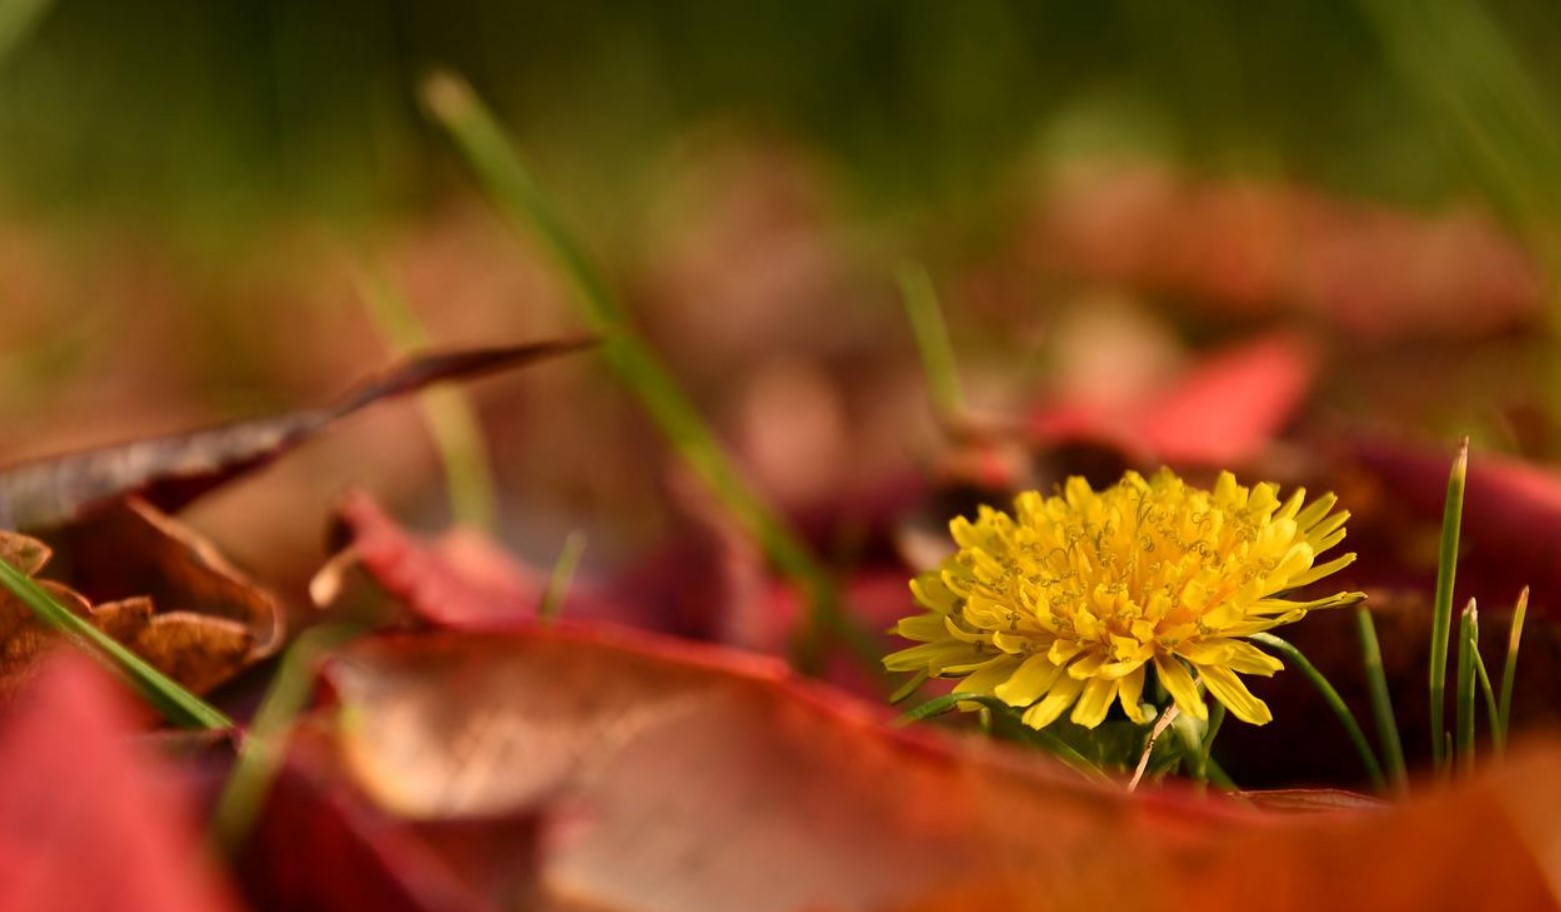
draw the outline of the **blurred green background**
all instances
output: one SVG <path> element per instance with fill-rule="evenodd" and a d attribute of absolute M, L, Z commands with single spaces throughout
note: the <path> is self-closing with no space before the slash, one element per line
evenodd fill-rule
<path fill-rule="evenodd" d="M 1277 175 L 1413 205 L 1441 202 L 1479 182 L 1458 134 L 1486 113 L 1463 111 L 1458 94 L 1500 109 L 1504 68 L 1518 66 L 1546 95 L 1561 82 L 1561 61 L 1547 51 L 1559 35 L 1552 6 L 1537 0 L 1509 0 L 1493 5 L 1285 0 L 1255 6 L 1230 0 L 1173 5 L 1149 0 L 1102 2 L 771 2 L 736 5 L 708 0 L 643 3 L 392 2 L 279 0 L 220 3 L 2 0 L 6 20 L 37 19 L 0 67 L 0 207 L 30 216 L 90 215 L 132 219 L 148 228 L 218 232 L 278 214 L 359 222 L 420 207 L 449 187 L 449 157 L 414 105 L 416 81 L 433 65 L 464 72 L 508 119 L 558 193 L 601 223 L 691 125 L 731 117 L 798 139 L 827 157 L 847 198 L 871 211 L 977 211 L 1016 160 L 1107 149 L 1140 151 L 1200 172 Z M 1464 20 L 1471 13 L 1516 40 L 1492 43 Z"/>

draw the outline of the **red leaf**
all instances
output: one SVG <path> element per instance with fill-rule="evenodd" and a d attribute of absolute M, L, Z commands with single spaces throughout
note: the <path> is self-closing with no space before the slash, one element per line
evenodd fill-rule
<path fill-rule="evenodd" d="M 236 908 L 228 890 L 207 862 L 204 847 L 193 825 L 189 802 L 177 783 L 133 742 L 132 708 L 110 680 L 84 657 L 64 652 L 49 660 L 16 714 L 7 720 L 0 744 L 0 821 L 0 899 L 5 909 L 75 910 L 144 909 L 165 912 L 214 912 Z"/>
<path fill-rule="evenodd" d="M 1557 908 L 1549 879 L 1561 869 L 1545 850 L 1561 832 L 1561 745 L 1533 746 L 1487 777 L 1402 804 L 1364 810 L 1336 801 L 1320 814 L 1268 813 L 1236 800 L 1196 799 L 1181 790 L 1133 793 L 1085 783 L 1043 756 L 926 729 L 891 729 L 886 710 L 790 675 L 781 664 L 641 634 L 557 628 L 504 636 L 448 634 L 359 642 L 329 672 L 355 724 L 336 731 L 346 768 L 374 800 L 412 819 L 445 819 L 521 812 L 574 819 L 542 839 L 539 879 L 545 898 L 603 910 L 978 909 L 1199 909 Z"/>
<path fill-rule="evenodd" d="M 1311 349 L 1295 336 L 1280 334 L 1260 338 L 1209 356 L 1182 376 L 1173 389 L 1144 407 L 1135 421 L 1137 432 L 1158 458 L 1171 463 L 1228 467 L 1247 464 L 1261 455 L 1297 411 L 1311 388 L 1315 373 L 1315 358 Z"/>

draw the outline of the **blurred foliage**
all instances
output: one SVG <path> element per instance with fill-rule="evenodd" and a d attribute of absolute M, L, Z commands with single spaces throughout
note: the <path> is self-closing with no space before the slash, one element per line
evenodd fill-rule
<path fill-rule="evenodd" d="M 1417 205 L 1462 193 L 1470 176 L 1383 37 L 1392 4 L 1283 0 L 1255 9 L 1232 0 L 1185 5 L 1129 0 L 1084 4 L 975 0 L 960 3 L 802 0 L 737 6 L 706 0 L 629 4 L 587 0 L 571 3 L 243 0 L 220 4 L 59 0 L 0 72 L 0 208 L 113 214 L 206 231 L 260 216 L 303 212 L 353 222 L 422 206 L 456 179 L 450 158 L 414 107 L 415 81 L 435 64 L 464 72 L 513 124 L 551 185 L 602 221 L 695 124 L 736 117 L 822 150 L 856 203 L 874 209 L 956 208 L 981 202 L 1019 160 L 1103 149 L 1146 152 L 1198 170 L 1284 176 Z M 1536 0 L 1506 0 L 1489 8 L 1544 91 L 1561 83 L 1561 64 L 1541 53 L 1560 27 Z"/>

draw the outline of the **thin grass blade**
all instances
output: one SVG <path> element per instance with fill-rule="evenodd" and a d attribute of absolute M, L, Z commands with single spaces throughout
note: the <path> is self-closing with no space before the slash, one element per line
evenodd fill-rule
<path fill-rule="evenodd" d="M 1391 693 L 1383 666 L 1379 642 L 1370 610 L 1364 604 L 1356 607 L 1359 640 L 1361 644 L 1363 665 L 1375 723 L 1388 777 L 1395 792 L 1402 794 L 1407 791 L 1408 781 L 1407 769 L 1395 714 L 1392 706 Z"/>
<path fill-rule="evenodd" d="M 797 664 L 805 669 L 816 668 L 830 639 L 842 640 L 864 663 L 877 668 L 881 650 L 840 608 L 833 579 L 811 551 L 749 485 L 659 357 L 634 329 L 630 316 L 590 256 L 525 167 L 502 128 L 465 81 L 451 74 L 439 73 L 424 81 L 423 96 L 427 110 L 446 129 L 485 187 L 493 203 L 514 226 L 538 242 L 572 286 L 583 317 L 604 335 L 601 352 L 628 391 L 635 395 L 676 450 L 763 548 L 774 565 L 803 591 L 809 606 L 809 619 L 796 647 Z"/>
<path fill-rule="evenodd" d="M 1519 595 L 1511 621 L 1506 654 L 1504 662 L 1498 714 L 1500 720 L 1498 748 L 1504 749 L 1510 728 L 1512 695 L 1514 688 L 1517 663 L 1529 600 L 1529 588 L 1525 586 Z"/>
<path fill-rule="evenodd" d="M 1477 604 L 1471 597 L 1461 615 L 1455 698 L 1456 717 L 1455 732 L 1455 747 L 1458 766 L 1465 774 L 1472 772 L 1475 756 L 1474 732 L 1475 712 L 1475 657 L 1478 645 Z"/>
<path fill-rule="evenodd" d="M 565 540 L 559 556 L 550 575 L 548 584 L 538 609 L 538 618 L 545 623 L 552 621 L 560 612 L 586 545 L 586 537 L 584 531 L 574 530 L 569 533 Z"/>
<path fill-rule="evenodd" d="M 1360 757 L 1365 768 L 1376 789 L 1380 792 L 1387 791 L 1387 783 L 1377 758 L 1369 742 L 1348 706 L 1330 682 L 1304 655 L 1296 646 L 1281 638 L 1269 633 L 1254 633 L 1249 638 L 1254 642 L 1263 644 L 1278 652 L 1287 659 L 1310 681 L 1339 720 Z"/>
<path fill-rule="evenodd" d="M 899 268 L 897 277 L 906 311 L 918 348 L 931 398 L 938 414 L 945 419 L 964 412 L 964 399 L 958 375 L 954 353 L 932 281 L 926 270 L 918 264 L 906 263 Z"/>
<path fill-rule="evenodd" d="M 1469 441 L 1466 436 L 1460 443 L 1449 475 L 1439 547 L 1438 569 L 1433 610 L 1433 623 L 1429 675 L 1430 714 L 1433 764 L 1440 770 L 1451 761 L 1444 751 L 1446 733 L 1445 718 L 1446 675 L 1451 632 L 1452 605 L 1462 512 L 1467 475 Z"/>

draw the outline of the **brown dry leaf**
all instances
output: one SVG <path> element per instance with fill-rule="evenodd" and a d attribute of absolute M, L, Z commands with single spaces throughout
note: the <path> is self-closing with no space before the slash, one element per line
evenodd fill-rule
<path fill-rule="evenodd" d="M 24 463 L 0 472 L 0 528 L 45 529 L 61 525 L 106 504 L 135 494 L 165 510 L 174 511 L 221 484 L 266 463 L 348 415 L 378 401 L 413 392 L 441 381 L 470 378 L 576 351 L 594 344 L 592 339 L 569 339 L 526 345 L 431 354 L 412 360 L 358 386 L 336 404 L 163 437 L 138 440 Z"/>
<path fill-rule="evenodd" d="M 1559 908 L 1552 889 L 1561 867 L 1551 848 L 1561 836 L 1561 748 L 1553 744 L 1476 784 L 1384 809 L 1338 809 L 1307 815 L 1264 813 L 1240 801 L 1195 798 L 1182 791 L 1134 794 L 1085 783 L 1042 755 L 885 724 L 886 710 L 791 676 L 778 662 L 641 635 L 556 628 L 506 636 L 447 634 L 360 642 L 346 650 L 329 674 L 345 707 L 338 745 L 348 774 L 381 805 L 419 821 L 531 812 L 545 820 L 539 873 L 544 907 L 608 910 L 977 909 L 1275 909 L 1419 907 Z"/>
<path fill-rule="evenodd" d="M 56 599 L 193 691 L 205 692 L 276 649 L 282 638 L 281 613 L 274 598 L 227 563 L 215 549 L 189 529 L 145 503 L 133 500 L 117 503 L 62 533 L 73 588 L 48 580 L 40 582 Z M 0 692 L 13 693 L 31 672 L 39 655 L 58 640 L 58 635 L 37 620 L 30 609 L 8 592 L 0 593 Z M 47 545 L 18 533 L 0 531 L 0 555 L 30 575 L 36 574 L 52 554 Z"/>
<path fill-rule="evenodd" d="M 205 692 L 276 650 L 284 638 L 284 617 L 276 598 L 228 562 L 215 547 L 190 528 L 138 498 L 105 507 L 62 531 L 62 539 L 68 547 L 70 582 L 92 601 L 145 597 L 154 609 L 132 636 L 115 636 L 192 691 Z"/>

